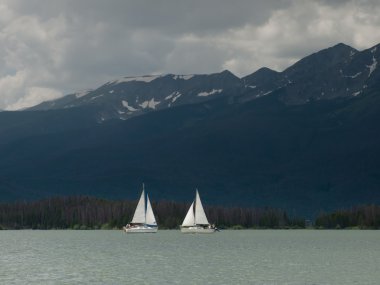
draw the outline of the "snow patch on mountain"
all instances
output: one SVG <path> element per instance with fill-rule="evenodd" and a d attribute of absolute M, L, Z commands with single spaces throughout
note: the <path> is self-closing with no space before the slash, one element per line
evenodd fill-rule
<path fill-rule="evenodd" d="M 374 47 L 371 51 L 371 53 L 375 53 L 377 51 L 377 47 Z"/>
<path fill-rule="evenodd" d="M 145 101 L 142 103 L 138 105 L 140 106 L 144 109 L 148 107 L 149 103 L 149 101 Z"/>
<path fill-rule="evenodd" d="M 194 77 L 194 75 L 173 75 L 173 79 L 175 80 L 180 79 L 184 80 L 188 80 Z"/>
<path fill-rule="evenodd" d="M 342 77 L 349 78 L 355 78 L 362 74 L 362 72 L 359 72 L 353 75 L 344 75 L 342 71 L 343 70 L 340 70 Z"/>
<path fill-rule="evenodd" d="M 165 100 L 170 100 L 171 98 L 171 103 L 174 103 L 182 94 L 180 92 L 176 91 L 172 93 L 169 96 L 165 97 Z"/>
<path fill-rule="evenodd" d="M 270 94 L 274 91 L 273 90 L 269 90 L 271 91 L 268 91 L 262 94 L 262 96 L 265 96 Z"/>
<path fill-rule="evenodd" d="M 156 105 L 160 104 L 162 102 L 158 101 L 154 101 L 156 100 L 153 97 L 152 99 L 148 101 L 145 101 L 142 103 L 138 105 L 140 106 L 144 109 L 148 108 L 155 109 L 156 109 Z"/>
<path fill-rule="evenodd" d="M 90 93 L 92 90 L 82 90 L 84 91 L 79 91 L 75 93 L 75 97 L 78 98 L 80 98 Z"/>
<path fill-rule="evenodd" d="M 100 95 L 95 96 L 90 99 L 90 100 L 94 100 L 103 96 L 104 96 L 104 94 L 100 94 Z"/>
<path fill-rule="evenodd" d="M 175 93 L 174 91 L 173 93 L 172 93 L 164 98 L 166 99 L 164 100 L 168 100 L 172 99 Z"/>
<path fill-rule="evenodd" d="M 130 111 L 133 112 L 137 111 L 138 110 L 133 107 L 129 105 L 128 101 L 124 100 L 122 101 L 122 105 Z"/>
<path fill-rule="evenodd" d="M 346 76 L 346 77 L 355 78 L 362 74 L 362 72 L 359 72 L 354 75 L 350 76 Z"/>
<path fill-rule="evenodd" d="M 172 102 L 173 104 L 182 94 L 180 92 L 176 92 L 175 96 L 173 97 Z"/>
<path fill-rule="evenodd" d="M 209 92 L 202 92 L 198 93 L 198 95 L 196 96 L 203 97 L 204 97 L 220 93 L 224 90 L 222 89 L 214 89 Z"/>
<path fill-rule="evenodd" d="M 377 61 L 375 57 L 372 58 L 373 61 L 371 65 L 368 65 L 365 67 L 369 68 L 369 72 L 368 77 L 372 76 L 371 75 L 375 70 L 377 66 Z"/>

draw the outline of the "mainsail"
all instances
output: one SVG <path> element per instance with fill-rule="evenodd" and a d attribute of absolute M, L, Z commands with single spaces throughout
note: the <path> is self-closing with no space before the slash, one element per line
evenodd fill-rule
<path fill-rule="evenodd" d="M 157 225 L 156 221 L 151 205 L 148 194 L 147 196 L 147 201 L 146 218 L 146 224 L 151 225 Z"/>
<path fill-rule="evenodd" d="M 182 226 L 193 226 L 195 224 L 194 220 L 195 222 L 194 215 L 194 202 L 193 202 L 190 207 L 188 211 L 182 224 Z"/>
<path fill-rule="evenodd" d="M 131 223 L 139 223 L 143 224 L 146 222 L 145 213 L 145 196 L 144 185 L 143 188 L 141 196 L 137 206 L 132 220 Z"/>
<path fill-rule="evenodd" d="M 209 224 L 209 223 L 204 210 L 203 207 L 198 191 L 197 189 L 196 191 L 195 210 L 195 219 L 194 223 L 196 224 L 205 225 Z"/>

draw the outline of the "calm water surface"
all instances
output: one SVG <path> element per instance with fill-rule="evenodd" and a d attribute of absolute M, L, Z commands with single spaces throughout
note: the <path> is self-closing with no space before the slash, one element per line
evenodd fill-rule
<path fill-rule="evenodd" d="M 294 285 L 303 284 L 380 284 L 380 231 L 260 230 L 224 231 L 210 235 L 184 235 L 177 231 L 160 231 L 156 234 L 127 235 L 120 231 L 39 231 L 26 230 L 22 231 L 0 231 L 1 254 L 0 259 L 0 284 L 290 284 Z"/>

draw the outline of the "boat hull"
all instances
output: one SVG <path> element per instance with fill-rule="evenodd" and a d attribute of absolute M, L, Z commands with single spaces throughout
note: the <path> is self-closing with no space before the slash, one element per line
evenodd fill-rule
<path fill-rule="evenodd" d="M 156 227 L 141 226 L 138 226 L 134 227 L 123 227 L 123 231 L 127 233 L 157 233 L 158 228 Z"/>
<path fill-rule="evenodd" d="M 215 232 L 216 230 L 217 229 L 210 227 L 212 228 L 206 228 L 198 226 L 192 226 L 190 227 L 181 227 L 180 229 L 182 233 L 189 234 L 210 234 Z"/>

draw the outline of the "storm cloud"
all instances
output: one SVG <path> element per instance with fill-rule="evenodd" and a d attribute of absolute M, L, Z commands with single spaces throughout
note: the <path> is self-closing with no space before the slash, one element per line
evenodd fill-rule
<path fill-rule="evenodd" d="M 264 66 L 280 71 L 301 58 L 320 49 L 342 42 L 359 49 L 369 48 L 380 42 L 380 5 L 377 0 L 338 1 L 266 0 L 261 1 L 241 0 L 234 1 L 220 0 L 164 0 L 160 1 L 146 0 L 133 1 L 125 0 L 65 0 L 0 0 L 0 109 L 13 110 L 23 108 L 73 92 L 89 88 L 94 88 L 110 80 L 124 76 L 170 73 L 185 74 L 218 72 L 227 69 L 239 76 L 247 75 Z"/>

